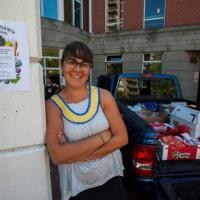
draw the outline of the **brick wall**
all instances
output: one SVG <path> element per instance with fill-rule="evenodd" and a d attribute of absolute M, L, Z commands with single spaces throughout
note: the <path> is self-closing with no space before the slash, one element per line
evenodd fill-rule
<path fill-rule="evenodd" d="M 200 0 L 166 0 L 166 27 L 182 25 L 185 25 L 200 24 Z M 143 29 L 144 6 L 144 1 L 142 0 L 124 0 L 124 30 L 134 30 Z M 105 0 L 93 0 L 92 9 L 93 7 L 92 13 L 93 17 L 92 24 L 93 28 L 93 32 L 97 33 L 101 33 L 105 32 Z"/>
<path fill-rule="evenodd" d="M 98 33 L 106 32 L 105 31 L 105 1 L 103 0 L 93 0 L 92 3 L 92 19 L 93 17 L 92 22 L 93 32 Z"/>
<path fill-rule="evenodd" d="M 124 29 L 127 30 L 131 30 L 142 29 L 143 27 L 143 21 L 144 1 L 142 0 L 128 0 L 124 1 Z"/>
<path fill-rule="evenodd" d="M 200 0 L 166 0 L 166 24 L 167 28 L 169 26 L 186 25 L 195 24 L 200 24 Z"/>

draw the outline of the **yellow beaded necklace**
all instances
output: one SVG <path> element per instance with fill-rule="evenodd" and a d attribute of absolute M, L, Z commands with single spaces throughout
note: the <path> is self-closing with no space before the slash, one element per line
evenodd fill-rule
<path fill-rule="evenodd" d="M 69 106 L 62 97 L 58 94 L 55 95 L 51 97 L 51 99 L 55 105 L 59 108 L 65 118 L 69 121 L 75 123 L 82 124 L 80 123 L 85 123 L 89 121 L 94 117 L 98 110 L 100 102 L 99 91 L 98 87 L 92 86 L 90 88 L 89 86 L 88 104 L 86 111 L 82 113 L 77 113 L 70 108 Z"/>

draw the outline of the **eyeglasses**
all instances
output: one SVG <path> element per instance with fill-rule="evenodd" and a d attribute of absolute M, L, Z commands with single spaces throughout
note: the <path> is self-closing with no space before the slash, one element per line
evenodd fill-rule
<path fill-rule="evenodd" d="M 65 65 L 66 63 L 70 69 L 74 69 L 79 65 L 81 70 L 87 70 L 91 67 L 91 63 L 83 61 L 82 62 L 78 62 L 74 59 L 68 59 L 65 61 Z"/>

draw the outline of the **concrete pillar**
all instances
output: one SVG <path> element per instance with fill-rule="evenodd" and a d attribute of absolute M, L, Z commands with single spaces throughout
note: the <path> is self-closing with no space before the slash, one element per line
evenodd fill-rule
<path fill-rule="evenodd" d="M 39 63 L 39 59 L 41 58 L 41 29 L 39 0 L 8 0 L 6 1 L 0 0 L 0 20 L 17 21 L 23 21 L 27 24 L 31 75 L 31 92 L 20 92 L 0 93 L 0 174 L 0 199 L 5 200 L 9 200 L 13 199 L 18 200 L 52 200 L 48 157 L 45 145 L 45 113 L 43 81 L 43 76 L 42 67 Z"/>

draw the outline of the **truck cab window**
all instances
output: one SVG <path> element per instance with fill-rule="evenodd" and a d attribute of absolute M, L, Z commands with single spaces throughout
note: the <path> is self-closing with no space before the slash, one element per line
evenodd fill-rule
<path fill-rule="evenodd" d="M 121 78 L 118 83 L 118 86 L 116 92 L 116 96 L 121 99 L 124 99 L 129 100 L 143 96 L 144 97 L 150 98 L 154 97 L 162 99 L 174 98 L 175 100 L 176 96 L 176 89 L 173 80 L 167 79 L 162 79 L 156 78 L 144 80 L 141 78 Z"/>

